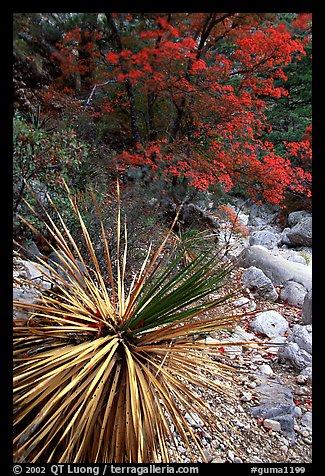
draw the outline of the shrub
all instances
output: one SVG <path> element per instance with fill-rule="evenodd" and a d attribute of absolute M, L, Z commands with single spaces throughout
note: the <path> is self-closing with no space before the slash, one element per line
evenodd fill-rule
<path fill-rule="evenodd" d="M 64 193 L 62 180 L 65 179 L 75 191 L 85 190 L 89 175 L 89 165 L 88 161 L 89 147 L 78 139 L 73 129 L 63 130 L 57 130 L 51 123 L 52 117 L 41 115 L 39 108 L 35 114 L 24 115 L 19 112 L 15 113 L 13 121 L 13 148 L 14 214 L 15 228 L 22 234 L 25 239 L 30 237 L 26 229 L 22 229 L 21 224 L 17 219 L 16 212 L 18 211 L 25 216 L 29 213 L 27 208 L 23 204 L 22 198 L 28 198 L 31 204 L 36 205 L 34 197 L 28 190 L 28 184 L 33 190 L 44 205 L 47 201 L 47 194 L 50 194 L 56 205 L 61 210 L 65 210 L 67 205 L 67 198 Z M 29 217 L 41 232 L 45 231 L 43 225 L 36 214 Z"/>
<path fill-rule="evenodd" d="M 227 289 L 227 279 L 232 271 L 232 264 L 212 249 L 190 259 L 185 266 L 180 266 L 192 244 L 183 239 L 181 249 L 166 246 L 172 234 L 171 229 L 154 252 L 149 248 L 143 263 L 127 289 L 129 279 L 127 267 L 128 234 L 118 205 L 116 235 L 116 261 L 112 260 L 105 227 L 94 194 L 93 198 L 99 219 L 102 244 L 101 252 L 105 255 L 108 280 L 104 278 L 95 249 L 76 202 L 67 187 L 71 210 L 77 216 L 92 266 L 88 266 L 62 216 L 58 214 L 56 223 L 44 208 L 44 223 L 55 245 L 49 245 L 61 252 L 62 262 L 60 273 L 52 270 L 51 263 L 44 259 L 39 259 L 54 287 L 51 291 L 42 294 L 37 303 L 14 302 L 15 308 L 29 313 L 28 321 L 14 321 L 14 459 L 18 462 L 99 462 L 132 463 L 183 461 L 175 443 L 174 430 L 180 435 L 192 461 L 197 461 L 194 448 L 206 459 L 198 437 L 184 416 L 195 412 L 203 422 L 219 433 L 218 418 L 206 402 L 191 391 L 191 387 L 208 388 L 231 400 L 237 393 L 232 367 L 225 365 L 223 342 L 207 345 L 197 337 L 202 333 L 232 328 L 241 317 L 231 303 L 240 290 Z M 40 292 L 45 290 L 33 283 Z"/>
<path fill-rule="evenodd" d="M 81 169 L 88 156 L 88 147 L 82 142 L 77 139 L 76 133 L 73 129 L 63 130 L 57 130 L 53 127 L 49 128 L 50 117 L 45 117 L 41 118 L 39 109 L 35 114 L 32 114 L 27 117 L 16 111 L 13 121 L 13 173 L 14 183 L 16 187 L 14 198 L 15 202 L 13 211 L 17 211 L 20 201 L 26 190 L 25 183 L 32 183 L 36 181 L 45 184 L 48 191 L 58 192 L 58 186 L 64 177 L 72 186 L 77 183 L 81 176 Z"/>
<path fill-rule="evenodd" d="M 248 238 L 248 230 L 246 226 L 242 223 L 238 216 L 238 212 L 236 213 L 231 206 L 224 204 L 218 206 L 218 212 L 215 217 L 218 217 L 219 221 L 220 232 L 225 242 L 229 243 L 232 237 L 235 235 L 238 237 Z"/>

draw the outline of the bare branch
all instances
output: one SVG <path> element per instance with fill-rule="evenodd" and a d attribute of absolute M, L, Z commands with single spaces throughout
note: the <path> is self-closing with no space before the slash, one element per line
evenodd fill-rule
<path fill-rule="evenodd" d="M 115 83 L 118 81 L 116 80 L 108 80 L 105 82 L 100 84 L 96 84 L 94 85 L 90 94 L 87 100 L 85 100 L 86 104 L 85 105 L 85 111 L 89 105 L 90 105 L 94 94 L 96 89 L 100 87 L 103 87 L 109 84 Z"/>

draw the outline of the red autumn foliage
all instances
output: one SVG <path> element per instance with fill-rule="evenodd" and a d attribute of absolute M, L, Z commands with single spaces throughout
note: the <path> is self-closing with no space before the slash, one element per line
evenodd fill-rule
<path fill-rule="evenodd" d="M 269 129 L 266 116 L 267 98 L 280 99 L 288 94 L 284 86 L 286 79 L 284 67 L 305 56 L 304 41 L 294 31 L 309 31 L 312 14 L 297 14 L 290 27 L 275 20 L 274 14 L 236 13 L 199 13 L 143 14 L 143 21 L 132 23 L 140 14 L 114 13 L 107 23 L 115 26 L 114 41 L 100 45 L 105 37 L 103 32 L 93 31 L 90 40 L 77 28 L 68 32 L 58 46 L 60 54 L 55 57 L 60 62 L 63 75 L 62 80 L 77 73 L 85 77 L 87 68 L 92 70 L 93 85 L 105 82 L 109 84 L 94 103 L 92 113 L 99 112 L 113 120 L 128 111 L 131 132 L 135 146 L 116 155 L 116 162 L 120 167 L 146 165 L 151 171 L 153 180 L 163 176 L 203 190 L 218 182 L 226 192 L 239 184 L 255 199 L 281 204 L 288 190 L 311 197 L 311 130 L 306 131 L 305 137 L 299 142 L 285 142 L 286 155 L 277 154 L 272 143 L 262 140 L 263 134 Z M 82 50 L 88 51 L 87 61 L 83 60 Z"/>
<path fill-rule="evenodd" d="M 226 240 L 232 236 L 230 235 L 238 235 L 244 237 L 248 237 L 248 229 L 239 219 L 236 213 L 229 205 L 223 204 L 218 207 L 218 211 L 215 216 L 221 220 L 220 227 L 221 233 L 222 231 Z"/>

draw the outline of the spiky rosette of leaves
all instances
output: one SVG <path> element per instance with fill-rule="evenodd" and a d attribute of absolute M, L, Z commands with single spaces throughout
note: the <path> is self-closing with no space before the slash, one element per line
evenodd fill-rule
<path fill-rule="evenodd" d="M 223 261 L 218 253 L 210 251 L 193 257 L 185 266 L 179 266 L 191 244 L 186 242 L 178 252 L 166 253 L 166 246 L 171 235 L 171 229 L 155 252 L 149 247 L 147 255 L 138 272 L 127 289 L 127 228 L 122 226 L 120 208 L 118 202 L 116 263 L 112 262 L 104 223 L 94 194 L 94 201 L 100 222 L 103 249 L 106 259 L 106 274 L 102 271 L 90 236 L 74 199 L 66 185 L 73 213 L 78 217 L 91 262 L 91 266 L 86 262 L 61 215 L 52 202 L 57 221 L 43 208 L 44 223 L 51 238 L 49 246 L 60 251 L 61 261 L 55 270 L 45 258 L 37 261 L 53 286 L 49 292 L 38 285 L 39 297 L 36 303 L 14 302 L 14 308 L 29 314 L 28 320 L 14 320 L 14 457 L 17 462 L 130 462 L 134 463 L 182 461 L 175 440 L 175 431 L 182 440 L 192 461 L 197 461 L 197 451 L 205 459 L 199 438 L 185 417 L 186 413 L 198 415 L 202 422 L 220 433 L 218 418 L 204 400 L 191 389 L 198 387 L 219 393 L 230 399 L 237 395 L 232 378 L 232 369 L 221 357 L 220 347 L 229 344 L 222 342 L 208 345 L 196 337 L 202 333 L 232 328 L 241 317 L 230 302 L 237 291 L 224 291 L 225 280 L 233 268 L 230 262 Z"/>

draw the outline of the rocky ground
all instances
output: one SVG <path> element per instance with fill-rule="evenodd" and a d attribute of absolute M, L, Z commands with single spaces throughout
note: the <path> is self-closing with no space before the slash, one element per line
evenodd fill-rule
<path fill-rule="evenodd" d="M 246 288 L 247 296 L 238 300 L 237 307 L 255 312 L 251 316 L 243 319 L 231 335 L 220 336 L 212 333 L 203 337 L 207 345 L 211 342 L 224 338 L 242 344 L 229 348 L 225 347 L 225 356 L 242 372 L 237 379 L 239 386 L 239 398 L 230 402 L 210 391 L 195 387 L 192 392 L 199 395 L 215 412 L 220 428 L 219 434 L 206 427 L 197 415 L 184 415 L 199 438 L 208 461 L 218 463 L 312 463 L 312 398 L 311 371 L 311 308 L 308 315 L 303 315 L 303 298 L 311 288 L 311 270 L 306 269 L 312 264 L 304 261 L 306 256 L 311 262 L 311 247 L 309 243 L 303 248 L 290 248 L 270 242 L 270 233 L 277 234 L 262 228 L 257 231 L 265 242 L 261 247 L 259 242 L 249 242 L 249 238 L 233 241 L 232 248 L 235 258 L 244 250 L 263 252 L 262 260 L 254 264 L 243 262 L 243 268 L 239 265 L 233 275 L 233 284 L 247 283 L 243 276 L 248 268 L 256 272 L 255 264 L 261 267 L 259 273 L 252 276 L 257 281 Z M 47 288 L 47 284 L 43 280 L 30 263 L 17 260 L 14 264 L 14 299 L 32 300 L 36 297 L 33 290 L 21 285 L 21 277 L 31 279 Z M 175 435 L 178 452 L 184 455 L 183 462 L 190 462 L 187 451 Z M 295 283 L 289 289 L 287 277 L 274 272 L 274 266 L 283 271 L 283 262 L 289 275 L 289 284 Z M 262 325 L 255 318 L 267 310 L 276 314 L 263 314 Z M 291 338 L 291 353 L 288 357 L 282 350 L 287 348 Z M 273 279 L 273 283 L 261 272 L 262 267 Z M 255 284 L 261 286 L 258 292 L 252 293 Z M 255 345 L 242 345 L 243 342 L 255 342 Z M 276 333 L 269 332 L 273 325 L 276 329 Z M 203 461 L 198 453 L 197 462 Z M 269 320 L 269 327 L 262 327 Z M 277 283 L 278 278 L 283 280 L 281 284 Z M 264 282 L 259 281 L 262 274 Z"/>
<path fill-rule="evenodd" d="M 232 236 L 228 243 L 232 257 L 237 259 L 243 253 L 234 277 L 236 283 L 247 283 L 248 279 L 247 268 L 256 272 L 256 265 L 260 274 L 254 276 L 255 282 L 250 282 L 251 288 L 260 286 L 259 292 L 242 300 L 242 305 L 257 313 L 273 310 L 278 327 L 284 326 L 273 339 L 260 331 L 258 324 L 252 325 L 254 315 L 240 323 L 239 332 L 233 334 L 232 341 L 241 341 L 244 334 L 245 339 L 256 341 L 267 345 L 250 347 L 236 346 L 232 355 L 232 360 L 244 373 L 239 380 L 241 397 L 236 401 L 225 402 L 223 398 L 202 389 L 192 388 L 215 410 L 215 414 L 221 416 L 229 424 L 221 423 L 222 437 L 199 425 L 195 415 L 190 417 L 194 428 L 201 437 L 202 445 L 208 461 L 219 463 L 312 463 L 312 391 L 311 368 L 311 349 L 306 353 L 297 343 L 291 344 L 293 353 L 289 355 L 284 351 L 293 335 L 302 332 L 311 346 L 311 309 L 309 317 L 303 316 L 302 309 L 307 290 L 311 293 L 311 266 L 312 256 L 310 228 L 311 218 L 305 218 L 305 212 L 296 212 L 289 216 L 289 228 L 282 229 L 272 225 L 272 212 L 256 208 L 246 214 L 239 212 L 238 217 L 247 227 L 249 234 L 245 237 Z M 280 346 L 268 346 L 268 342 L 281 342 Z M 220 339 L 220 335 L 211 336 L 207 340 Z M 189 461 L 183 448 L 185 463 Z M 262 269 L 272 280 L 265 276 Z M 263 284 L 260 278 L 263 274 Z"/>
<path fill-rule="evenodd" d="M 303 377 L 300 371 L 286 362 L 279 361 L 277 347 L 268 347 L 267 345 L 250 347 L 236 346 L 231 354 L 227 348 L 226 353 L 237 368 L 245 372 L 238 377 L 240 389 L 240 398 L 229 403 L 225 401 L 223 397 L 203 389 L 193 387 L 193 391 L 197 394 L 215 410 L 216 415 L 225 421 L 220 423 L 222 434 L 221 436 L 207 428 L 196 415 L 187 415 L 186 417 L 193 427 L 194 432 L 200 439 L 208 461 L 218 463 L 308 463 L 312 461 L 312 430 L 310 417 L 312 410 L 312 387 L 308 379 Z M 281 430 L 281 426 L 278 421 L 267 418 L 259 418 L 252 415 L 252 409 L 257 407 L 260 403 L 259 385 L 264 382 L 276 382 L 280 384 L 280 389 L 289 388 L 292 395 L 294 434 L 287 435 Z M 271 303 L 265 300 L 255 298 L 246 305 L 256 304 L 256 311 L 274 310 L 280 313 L 286 320 L 289 326 L 288 334 L 294 325 L 301 322 L 301 308 L 293 306 L 280 302 Z M 267 336 L 252 331 L 251 326 L 252 316 L 243 320 L 239 327 L 245 337 L 260 343 L 268 344 L 270 340 Z M 24 276 L 26 269 L 19 261 L 15 261 L 14 270 L 14 276 Z M 184 454 L 184 462 L 190 462 L 185 449 L 175 435 L 179 451 Z M 220 339 L 219 335 L 212 334 L 205 338 L 208 349 L 209 340 Z M 240 280 L 244 269 L 239 267 L 236 273 L 236 281 Z M 15 279 L 14 287 L 17 292 L 23 290 Z M 242 341 L 241 334 L 237 335 L 232 339 Z M 199 454 L 197 462 L 203 461 Z M 28 292 L 27 287 L 23 292 Z"/>
<path fill-rule="evenodd" d="M 200 389 L 192 389 L 197 393 L 215 409 L 216 415 L 220 415 L 229 424 L 221 423 L 223 436 L 219 436 L 196 422 L 195 416 L 191 420 L 196 433 L 201 436 L 202 446 L 209 461 L 213 463 L 310 463 L 312 459 L 312 428 L 311 423 L 312 401 L 312 385 L 300 375 L 300 371 L 285 362 L 280 362 L 277 353 L 277 348 L 243 348 L 240 353 L 234 353 L 233 362 L 246 372 L 238 379 L 242 388 L 240 400 L 230 403 L 214 393 Z M 260 405 L 260 395 L 257 389 L 262 382 L 280 382 L 280 388 L 288 387 L 291 391 L 294 409 L 293 415 L 294 429 L 294 438 L 283 432 L 277 420 L 263 418 L 257 418 L 252 415 L 252 409 Z M 288 320 L 289 328 L 301 320 L 301 309 L 279 303 L 271 305 Z M 261 300 L 256 303 L 258 309 L 270 309 L 270 303 Z M 257 335 L 258 341 L 267 343 L 270 339 Z M 248 321 L 242 326 L 252 332 Z M 231 442 L 233 449 L 228 446 L 226 438 Z M 184 462 L 189 462 L 185 455 Z"/>

